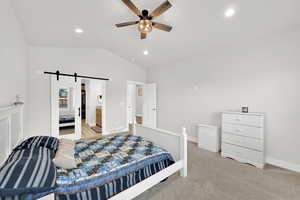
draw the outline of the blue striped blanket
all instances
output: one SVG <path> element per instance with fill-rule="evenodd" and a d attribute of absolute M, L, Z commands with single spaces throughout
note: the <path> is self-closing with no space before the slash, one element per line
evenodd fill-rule
<path fill-rule="evenodd" d="M 56 167 L 52 161 L 53 158 L 58 147 L 58 139 L 53 137 L 43 136 L 35 136 L 24 141 L 15 148 L 0 170 L 0 200 L 23 199 L 37 199 L 41 194 L 44 195 L 48 194 L 54 191 L 56 184 Z"/>

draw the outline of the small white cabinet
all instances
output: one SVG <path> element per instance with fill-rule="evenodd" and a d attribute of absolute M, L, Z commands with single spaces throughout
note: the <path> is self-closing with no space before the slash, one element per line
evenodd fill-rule
<path fill-rule="evenodd" d="M 241 162 L 251 164 L 259 168 L 263 168 L 265 164 L 265 160 L 264 123 L 264 114 L 260 113 L 251 113 L 229 112 L 223 112 L 222 115 L 222 143 L 221 148 L 223 157 L 229 157 Z"/>
<path fill-rule="evenodd" d="M 212 152 L 220 152 L 220 144 L 221 138 L 219 129 L 217 126 L 213 126 L 209 125 L 199 124 L 198 127 L 198 147 Z"/>

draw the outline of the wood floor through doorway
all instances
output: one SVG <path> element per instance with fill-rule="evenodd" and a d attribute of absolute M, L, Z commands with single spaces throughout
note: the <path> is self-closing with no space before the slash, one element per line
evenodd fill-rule
<path fill-rule="evenodd" d="M 91 138 L 100 137 L 103 135 L 100 133 L 95 132 L 86 122 L 85 120 L 82 120 L 82 130 L 81 139 L 87 139 Z"/>

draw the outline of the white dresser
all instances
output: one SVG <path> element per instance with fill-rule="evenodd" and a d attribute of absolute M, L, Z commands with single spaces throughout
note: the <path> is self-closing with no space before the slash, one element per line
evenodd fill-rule
<path fill-rule="evenodd" d="M 264 114 L 260 113 L 251 113 L 229 112 L 223 112 L 222 115 L 222 145 L 221 145 L 223 157 L 229 157 L 244 163 L 248 163 L 253 165 L 259 168 L 263 168 L 265 164 L 264 131 Z"/>

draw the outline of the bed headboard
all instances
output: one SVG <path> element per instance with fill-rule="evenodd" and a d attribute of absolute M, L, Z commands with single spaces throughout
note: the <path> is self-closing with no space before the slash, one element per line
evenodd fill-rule
<path fill-rule="evenodd" d="M 13 106 L 4 107 L 0 107 L 0 133 L 1 137 L 0 142 L 0 165 L 5 161 L 11 152 L 12 150 L 23 137 L 23 105 L 11 105 Z"/>

